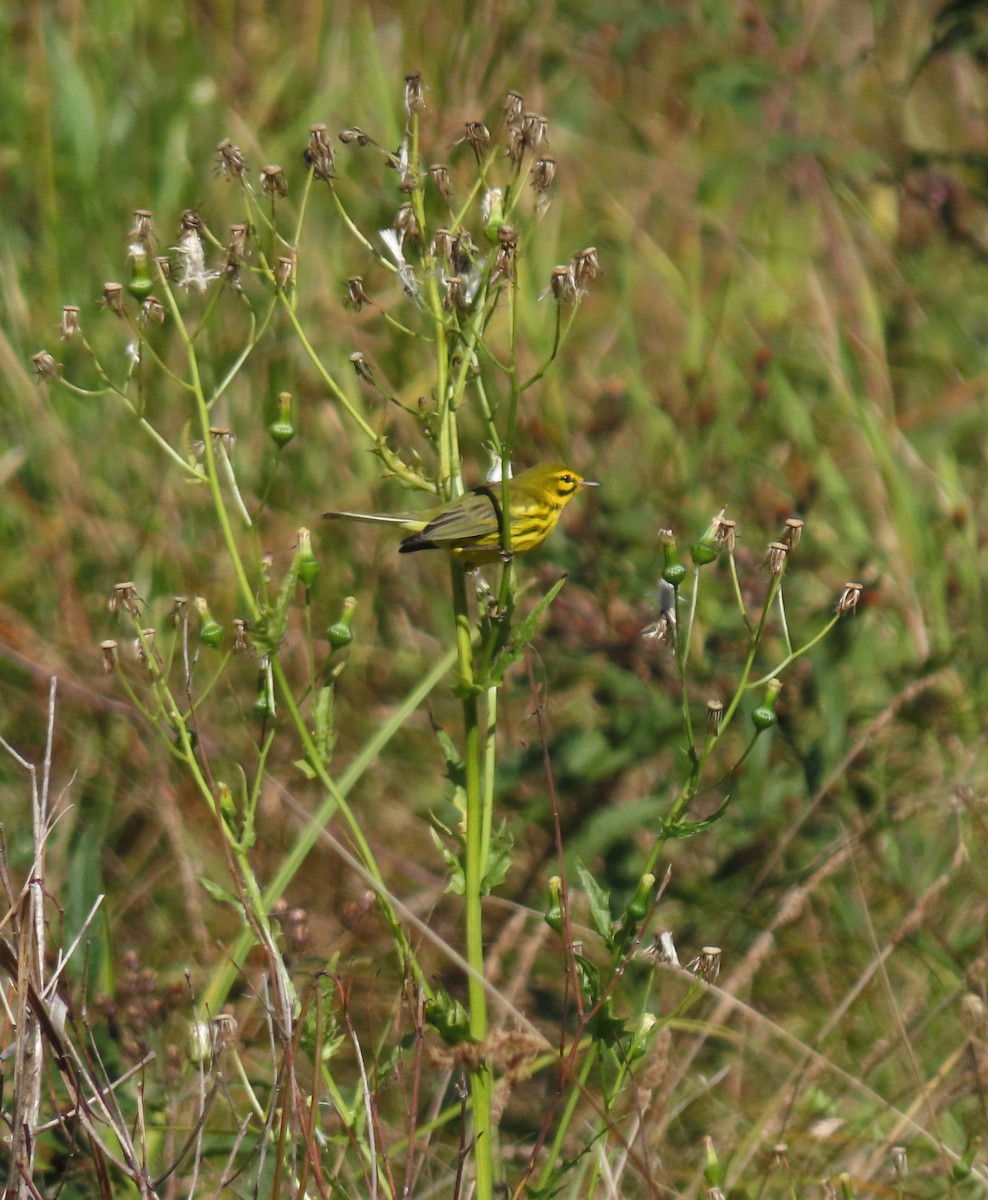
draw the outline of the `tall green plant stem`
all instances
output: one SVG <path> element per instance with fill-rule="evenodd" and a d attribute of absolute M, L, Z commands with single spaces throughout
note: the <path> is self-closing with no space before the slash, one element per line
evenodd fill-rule
<path fill-rule="evenodd" d="M 483 985 L 484 956 L 481 902 L 486 864 L 484 852 L 484 829 L 490 827 L 484 816 L 482 786 L 482 744 L 477 686 L 474 676 L 472 643 L 465 572 L 454 561 L 450 567 L 464 722 L 464 758 L 466 805 L 466 842 L 464 872 L 466 957 L 471 969 L 468 981 L 470 1035 L 475 1042 L 482 1045 L 487 1035 L 486 993 Z M 489 1064 L 483 1061 L 471 1074 L 477 1200 L 493 1200 L 492 1103 L 492 1082 Z"/>

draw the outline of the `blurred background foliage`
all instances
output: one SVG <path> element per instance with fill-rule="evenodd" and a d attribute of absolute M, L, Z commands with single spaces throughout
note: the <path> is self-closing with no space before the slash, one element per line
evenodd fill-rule
<path fill-rule="evenodd" d="M 63 304 L 77 304 L 93 344 L 121 361 L 127 335 L 97 304 L 105 280 L 124 278 L 134 209 L 150 208 L 166 245 L 183 209 L 194 206 L 218 232 L 240 217 L 235 192 L 216 171 L 215 144 L 228 136 L 242 148 L 252 169 L 281 162 L 296 197 L 308 126 L 358 126 L 396 147 L 400 140 L 402 76 L 422 72 L 428 102 L 423 137 L 434 159 L 458 163 L 464 120 L 485 119 L 493 128 L 509 88 L 550 119 L 549 148 L 560 164 L 552 203 L 523 269 L 546 284 L 553 265 L 595 244 L 604 267 L 545 381 L 524 401 L 516 459 L 563 458 L 604 485 L 565 514 L 564 530 L 520 568 L 537 589 L 566 571 L 569 579 L 537 644 L 567 847 L 616 890 L 629 889 L 682 772 L 673 661 L 640 632 L 655 617 L 656 531 L 670 526 L 686 545 L 724 505 L 740 526 L 739 560 L 753 605 L 768 581 L 760 564 L 783 519 L 796 514 L 808 523 L 788 580 L 789 620 L 797 641 L 826 621 L 846 579 L 868 585 L 868 605 L 795 667 L 780 701 L 781 727 L 730 784 L 734 804 L 710 835 L 674 846 L 672 883 L 659 915 L 689 956 L 705 942 L 724 946 L 726 964 L 756 962 L 740 992 L 762 1012 L 907 1109 L 943 1060 L 959 1056 L 923 1124 L 959 1150 L 986 1116 L 985 1080 L 962 1054 L 956 1003 L 969 988 L 984 993 L 986 402 L 984 345 L 988 337 L 988 5 L 924 0 L 422 3 L 34 1 L 0 10 L 0 686 L 3 736 L 35 758 L 42 741 L 49 675 L 61 680 L 56 760 L 72 803 L 52 842 L 70 929 L 106 889 L 103 986 L 111 986 L 115 959 L 124 948 L 165 972 L 210 961 L 228 934 L 231 918 L 199 889 L 212 838 L 196 808 L 99 670 L 98 642 L 116 631 L 106 603 L 113 583 L 128 578 L 159 614 L 175 593 L 204 594 L 225 625 L 237 614 L 205 502 L 138 432 L 131 417 L 105 403 L 37 384 L 30 355 L 47 347 L 69 370 L 76 349 L 56 336 Z M 230 391 L 221 417 L 236 433 L 239 478 L 260 493 L 274 469 L 264 427 L 282 390 L 295 395 L 300 435 L 285 452 L 267 502 L 264 544 L 283 566 L 301 524 L 315 529 L 324 569 L 316 602 L 324 626 L 356 596 L 355 639 L 338 697 L 338 762 L 419 677 L 447 637 L 443 565 L 427 555 L 400 561 L 388 536 L 320 527 L 325 508 L 396 508 L 409 501 L 356 439 L 283 329 Z M 399 318 L 404 300 L 391 280 L 344 231 L 325 189 L 315 193 L 300 248 L 300 315 L 370 420 L 403 448 L 413 440 L 411 422 L 383 408 L 345 366 L 361 350 L 406 404 L 432 384 L 372 310 L 347 311 L 345 279 L 361 273 L 373 298 Z M 436 693 L 361 784 L 360 807 L 399 889 L 431 898 L 443 874 L 421 818 L 444 803 L 443 774 L 429 716 L 453 729 L 451 696 Z M 792 1065 L 781 1045 L 742 1021 L 732 1045 L 708 1041 L 701 1052 L 704 1079 L 731 1063 L 720 1088 L 697 1085 L 668 1121 L 670 1142 L 696 1164 L 699 1134 L 719 1130 L 744 1154 Z M 542 906 L 554 848 L 532 700 L 521 671 L 503 701 L 501 802 L 516 834 L 516 864 L 490 914 L 492 932 L 507 901 Z M 872 1105 L 831 1076 L 794 1104 L 789 1132 L 815 1172 L 879 1142 Z M 713 568 L 703 593 L 693 698 L 728 694 L 744 647 L 725 572 Z M 376 931 L 340 921 L 361 885 L 315 855 L 291 899 L 310 908 L 316 956 L 372 948 Z M 366 231 L 387 227 L 400 200 L 380 157 L 339 147 L 337 188 Z M 249 714 L 257 670 L 236 662 L 209 718 L 210 735 L 233 760 Z M 312 800 L 287 761 L 267 798 L 260 873 Z M 26 851 L 24 784 L 12 762 L 0 759 L 5 835 L 14 865 Z M 533 364 L 552 342 L 552 308 L 537 282 L 519 316 Z M 160 388 L 145 397 L 146 411 L 177 444 L 188 416 L 181 398 Z M 233 303 L 215 340 L 217 370 L 235 354 L 243 327 Z M 466 442 L 468 478 L 484 469 L 479 426 Z M 820 1134 L 820 1115 L 839 1112 L 841 1132 Z M 772 953 L 752 960 L 766 928 L 775 930 Z"/>

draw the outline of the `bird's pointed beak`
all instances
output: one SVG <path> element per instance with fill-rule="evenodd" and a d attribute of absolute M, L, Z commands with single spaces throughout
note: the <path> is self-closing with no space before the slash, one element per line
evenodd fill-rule
<path fill-rule="evenodd" d="M 600 486 L 600 481 L 593 481 L 584 479 L 582 482 L 581 487 L 595 487 Z"/>

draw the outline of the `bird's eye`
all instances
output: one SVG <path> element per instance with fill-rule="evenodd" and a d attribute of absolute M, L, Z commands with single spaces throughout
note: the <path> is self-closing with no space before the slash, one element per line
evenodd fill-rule
<path fill-rule="evenodd" d="M 568 473 L 563 473 L 561 477 L 561 482 L 568 484 L 576 482 L 573 475 Z"/>

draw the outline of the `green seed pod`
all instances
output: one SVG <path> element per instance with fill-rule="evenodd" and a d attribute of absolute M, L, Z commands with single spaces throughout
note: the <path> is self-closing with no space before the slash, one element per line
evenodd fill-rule
<path fill-rule="evenodd" d="M 320 572 L 320 565 L 312 550 L 310 530 L 302 526 L 298 532 L 299 545 L 298 550 L 298 576 L 307 592 L 311 589 Z"/>
<path fill-rule="evenodd" d="M 205 644 L 214 648 L 218 648 L 222 642 L 224 634 L 224 628 L 213 617 L 209 609 L 207 601 L 202 597 L 196 597 L 195 603 L 200 619 L 200 640 Z"/>
<path fill-rule="evenodd" d="M 632 925 L 636 927 L 647 917 L 649 911 L 652 891 L 655 884 L 655 876 L 651 873 L 647 873 L 642 876 L 635 894 L 629 903 L 626 911 L 627 925 Z"/>
<path fill-rule="evenodd" d="M 270 668 L 265 659 L 258 675 L 258 691 L 253 707 L 254 716 L 261 722 L 266 722 L 274 719 L 276 712 L 272 678 Z"/>
<path fill-rule="evenodd" d="M 761 732 L 774 726 L 778 720 L 775 710 L 776 701 L 783 684 L 779 679 L 771 679 L 768 684 L 761 705 L 752 712 L 752 721 L 757 731 Z"/>
<path fill-rule="evenodd" d="M 355 598 L 351 596 L 345 599 L 342 613 L 340 619 L 328 627 L 327 636 L 331 649 L 335 651 L 349 646 L 354 638 L 350 627 L 357 603 Z"/>
<path fill-rule="evenodd" d="M 712 520 L 702 536 L 691 545 L 690 551 L 693 562 L 698 567 L 708 564 L 716 560 L 725 545 L 733 549 L 734 522 L 725 521 L 723 508 Z M 728 530 L 730 535 L 730 541 L 728 541 Z"/>
<path fill-rule="evenodd" d="M 148 258 L 142 247 L 134 247 L 131 252 L 132 272 L 131 279 L 127 286 L 128 292 L 137 300 L 143 302 L 152 292 L 153 284 L 148 271 Z"/>
<path fill-rule="evenodd" d="M 680 560 L 674 536 L 670 530 L 660 530 L 659 539 L 663 549 L 664 563 L 661 577 L 675 588 L 680 586 L 686 576 L 686 567 Z M 693 561 L 696 561 L 695 552 Z"/>
<path fill-rule="evenodd" d="M 296 431 L 291 419 L 292 407 L 292 394 L 287 392 L 281 392 L 278 397 L 278 414 L 276 418 L 267 428 L 268 433 L 280 450 L 295 437 Z"/>
<path fill-rule="evenodd" d="M 718 1187 L 724 1182 L 725 1174 L 723 1167 L 720 1163 L 712 1139 L 708 1136 L 704 1138 L 705 1148 L 704 1178 L 713 1187 Z"/>
<path fill-rule="evenodd" d="M 561 902 L 562 884 L 560 876 L 554 876 L 549 879 L 550 899 L 549 907 L 544 915 L 544 920 L 549 927 L 558 933 L 562 931 L 563 918 Z"/>

